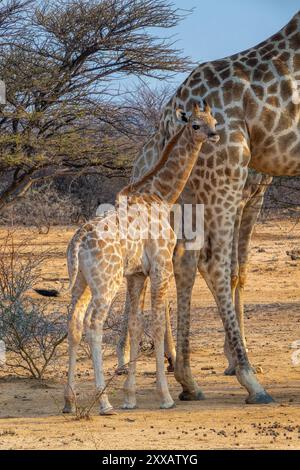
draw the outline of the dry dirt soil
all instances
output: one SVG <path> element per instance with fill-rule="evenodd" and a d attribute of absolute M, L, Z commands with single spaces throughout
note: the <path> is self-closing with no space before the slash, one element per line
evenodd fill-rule
<path fill-rule="evenodd" d="M 300 449 L 300 365 L 294 366 L 290 357 L 294 351 L 291 347 L 292 342 L 300 339 L 300 259 L 292 260 L 285 252 L 300 249 L 300 226 L 288 221 L 269 222 L 256 226 L 252 247 L 252 253 L 246 294 L 246 328 L 249 353 L 252 363 L 263 367 L 263 374 L 258 375 L 259 379 L 276 400 L 275 405 L 245 405 L 246 394 L 234 377 L 227 377 L 222 374 L 227 364 L 223 354 L 223 329 L 211 295 L 201 277 L 197 275 L 192 304 L 192 360 L 193 372 L 206 396 L 206 400 L 197 402 L 180 402 L 177 398 L 181 388 L 170 373 L 168 377 L 171 393 L 176 400 L 176 408 L 171 410 L 159 410 L 155 389 L 155 365 L 153 356 L 144 356 L 139 361 L 137 379 L 139 409 L 132 411 L 118 410 L 122 402 L 122 386 L 125 376 L 117 376 L 110 387 L 110 399 L 118 411 L 116 416 L 102 417 L 97 415 L 97 408 L 93 409 L 91 420 L 77 420 L 72 416 L 61 415 L 67 358 L 63 359 L 57 370 L 42 382 L 6 374 L 0 371 L 0 449 L 252 449 Z M 50 248 L 54 250 L 52 258 L 44 266 L 40 284 L 50 287 L 60 287 L 60 280 L 67 281 L 65 254 L 66 245 L 74 231 L 74 227 L 53 228 L 48 235 L 38 234 L 35 230 L 20 229 L 16 232 L 15 237 L 30 236 L 34 251 Z M 82 353 L 79 358 L 78 381 L 79 403 L 89 402 L 93 395 L 93 374 L 89 358 Z M 116 355 L 107 355 L 105 362 L 106 374 L 110 374 L 116 363 Z M 66 312 L 68 298 L 57 301 L 57 307 Z M 175 299 L 175 291 L 172 285 L 171 296 Z"/>

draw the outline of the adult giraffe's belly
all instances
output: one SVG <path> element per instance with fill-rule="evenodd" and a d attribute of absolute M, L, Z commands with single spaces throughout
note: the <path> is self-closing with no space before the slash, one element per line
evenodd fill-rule
<path fill-rule="evenodd" d="M 300 124 L 283 130 L 278 134 L 275 132 L 268 135 L 260 134 L 257 132 L 252 134 L 250 139 L 251 145 L 251 158 L 249 164 L 249 166 L 260 172 L 272 175 L 273 176 L 296 176 L 300 175 Z"/>
<path fill-rule="evenodd" d="M 291 85 L 288 89 L 288 94 L 279 99 L 275 96 L 270 95 L 265 102 L 260 101 L 261 112 L 254 119 L 247 121 L 247 126 L 249 131 L 251 160 L 249 166 L 260 172 L 269 174 L 275 176 L 295 176 L 300 175 L 300 103 L 293 103 L 293 89 Z M 279 100 L 281 104 L 280 109 L 275 112 L 275 105 Z"/>
<path fill-rule="evenodd" d="M 252 156 L 249 163 L 249 167 L 255 169 L 256 171 L 274 176 L 300 176 L 300 146 L 299 144 L 298 154 L 286 154 L 278 155 L 275 153 L 270 153 L 266 151 L 261 150 L 262 153 L 258 154 Z"/>

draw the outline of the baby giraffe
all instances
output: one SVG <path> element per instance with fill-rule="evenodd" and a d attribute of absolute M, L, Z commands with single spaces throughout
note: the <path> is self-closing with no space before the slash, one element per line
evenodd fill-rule
<path fill-rule="evenodd" d="M 165 302 L 170 278 L 173 272 L 172 257 L 176 241 L 176 237 L 170 225 L 169 216 L 172 207 L 182 191 L 196 161 L 203 142 L 209 139 L 215 142 L 219 139 L 215 129 L 216 122 L 208 105 L 204 102 L 203 109 L 195 102 L 191 113 L 185 113 L 179 109 L 175 113 L 181 125 L 179 130 L 166 145 L 158 162 L 142 179 L 125 187 L 118 195 L 116 209 L 90 221 L 77 230 L 68 246 L 67 257 L 70 280 L 71 302 L 68 325 L 69 357 L 68 383 L 65 390 L 65 403 L 64 412 L 74 411 L 75 391 L 75 372 L 77 351 L 84 328 L 91 349 L 96 385 L 100 398 L 100 414 L 107 415 L 115 413 L 106 393 L 103 370 L 102 347 L 103 326 L 112 302 L 120 287 L 124 275 L 127 279 L 131 308 L 129 316 L 129 329 L 131 341 L 129 371 L 124 387 L 125 397 L 123 408 L 132 409 L 136 407 L 135 371 L 142 328 L 138 312 L 146 279 L 149 275 L 151 286 L 151 300 L 154 342 L 155 346 L 157 385 L 161 408 L 170 408 L 174 406 L 174 402 L 170 395 L 164 369 Z M 137 227 L 137 220 L 145 222 L 142 229 Z M 145 223 L 151 219 L 151 228 Z M 159 206 L 159 216 L 155 215 Z"/>

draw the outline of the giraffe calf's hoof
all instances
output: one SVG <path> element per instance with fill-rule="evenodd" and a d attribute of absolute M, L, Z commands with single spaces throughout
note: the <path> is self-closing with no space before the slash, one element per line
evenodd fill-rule
<path fill-rule="evenodd" d="M 204 400 L 205 398 L 205 396 L 201 390 L 200 390 L 196 392 L 194 392 L 182 391 L 179 396 L 179 399 L 182 401 L 197 401 Z"/>
<path fill-rule="evenodd" d="M 115 415 L 118 413 L 111 407 L 110 407 L 106 409 L 101 409 L 99 414 L 102 416 L 110 416 Z"/>
<path fill-rule="evenodd" d="M 267 404 L 274 403 L 274 399 L 266 392 L 260 392 L 262 393 L 257 393 L 254 395 L 248 396 L 246 400 L 246 403 L 249 404 Z"/>
<path fill-rule="evenodd" d="M 76 409 L 75 408 L 75 404 L 69 401 L 66 401 L 64 407 L 62 411 L 62 413 L 66 414 L 75 413 Z"/>
<path fill-rule="evenodd" d="M 131 410 L 136 409 L 138 408 L 136 404 L 124 403 L 121 407 L 121 409 L 126 410 Z"/>
<path fill-rule="evenodd" d="M 176 406 L 175 402 L 171 402 L 173 403 L 164 403 L 160 405 L 160 409 L 172 409 L 176 407 Z"/>

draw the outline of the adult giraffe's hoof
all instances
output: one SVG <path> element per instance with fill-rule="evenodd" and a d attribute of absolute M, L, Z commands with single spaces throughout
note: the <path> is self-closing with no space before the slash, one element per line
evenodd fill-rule
<path fill-rule="evenodd" d="M 266 392 L 260 392 L 262 393 L 257 393 L 253 395 L 247 397 L 246 402 L 248 404 L 268 404 L 273 403 L 275 402 L 273 398 Z"/>
<path fill-rule="evenodd" d="M 224 374 L 224 375 L 229 376 L 235 376 L 236 374 L 235 367 L 233 366 L 229 366 L 225 369 Z"/>
<path fill-rule="evenodd" d="M 128 368 L 129 367 L 123 366 L 119 367 L 116 371 L 116 374 L 119 375 L 127 375 L 129 371 Z"/>
<path fill-rule="evenodd" d="M 62 412 L 62 413 L 66 414 L 75 413 L 76 410 L 75 403 L 70 401 L 71 400 L 65 400 L 65 404 L 63 409 Z"/>
<path fill-rule="evenodd" d="M 182 401 L 197 401 L 204 400 L 205 398 L 205 396 L 201 390 L 199 390 L 196 392 L 182 391 L 179 395 L 179 399 Z"/>
<path fill-rule="evenodd" d="M 170 373 L 175 371 L 175 357 L 171 356 L 169 356 L 166 354 L 165 353 L 165 357 L 168 363 L 167 370 L 167 372 L 171 372 Z"/>

